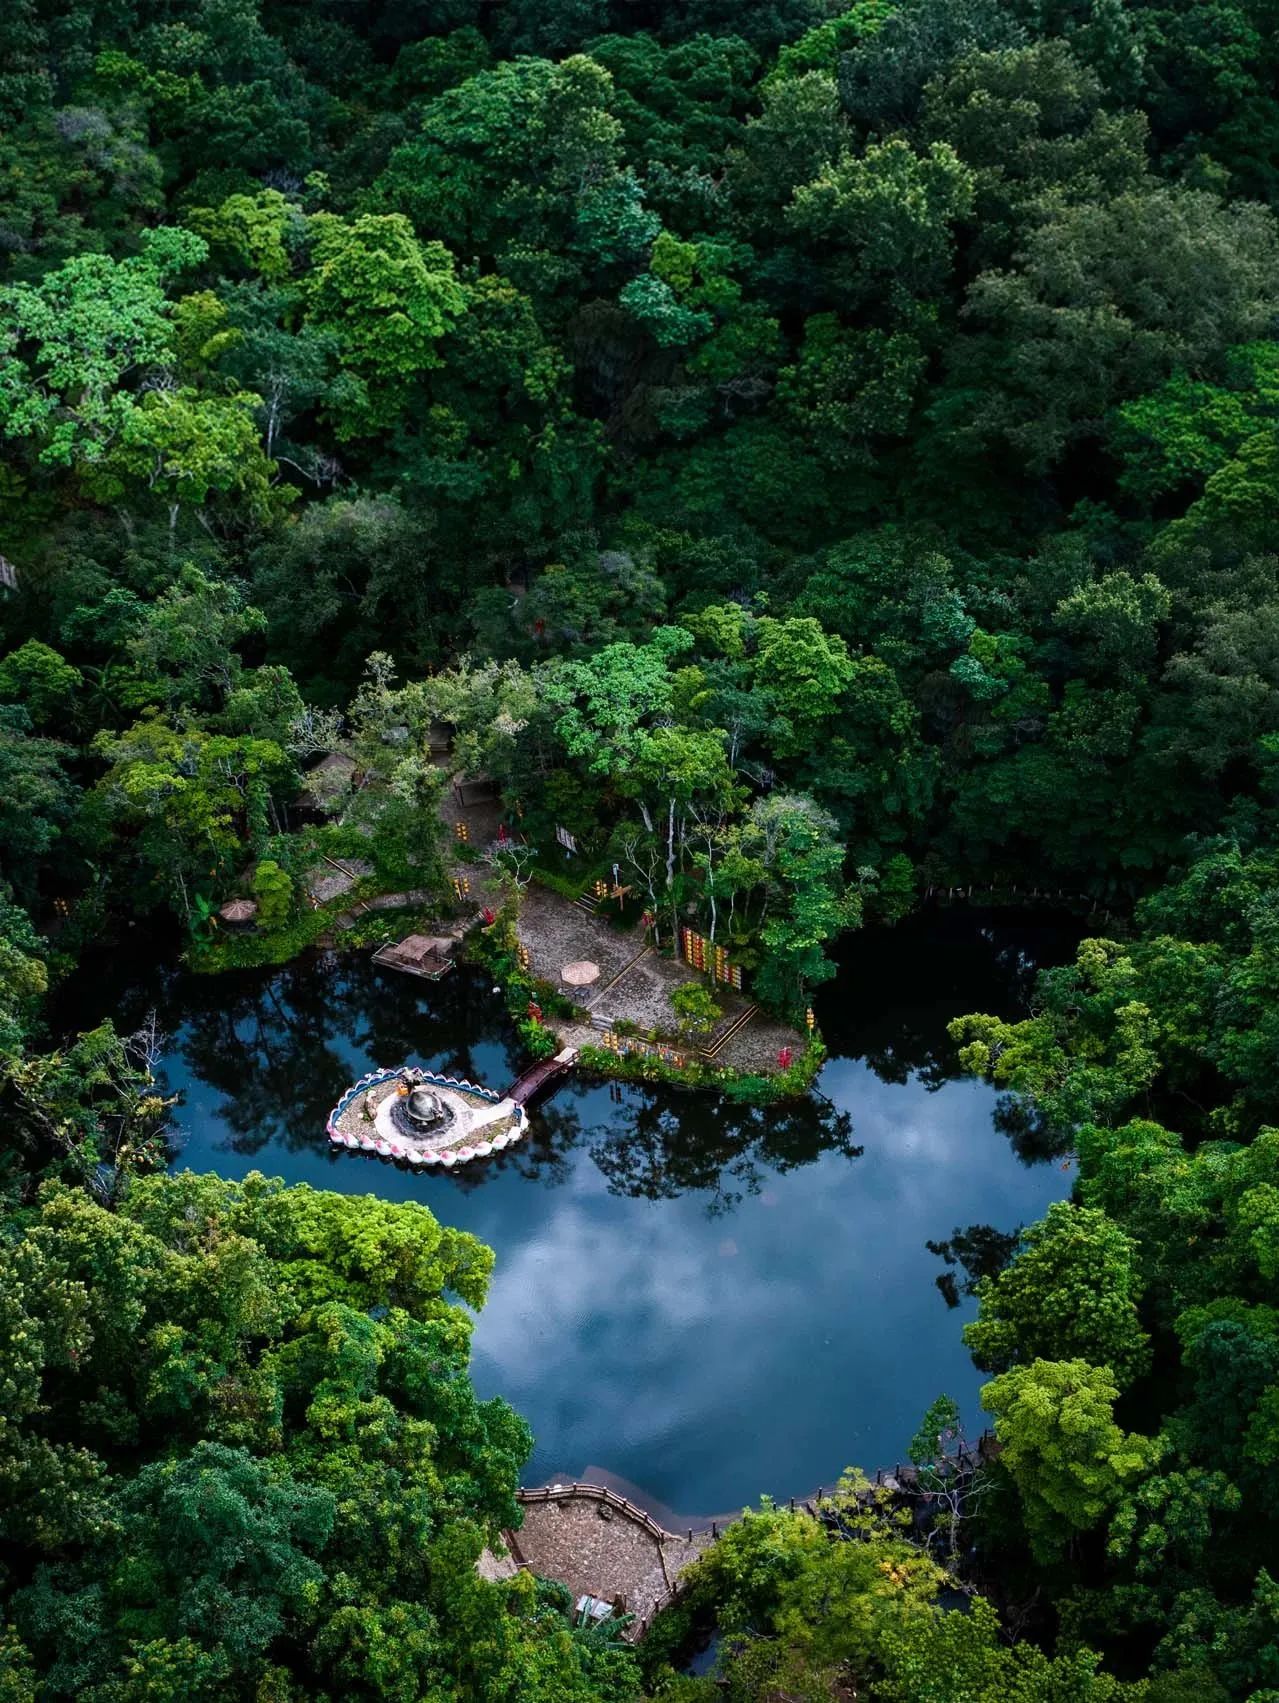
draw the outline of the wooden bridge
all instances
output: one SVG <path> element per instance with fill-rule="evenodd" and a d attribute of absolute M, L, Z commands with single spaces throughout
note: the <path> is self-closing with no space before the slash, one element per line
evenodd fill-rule
<path fill-rule="evenodd" d="M 550 1086 L 570 1070 L 577 1057 L 577 1050 L 573 1047 L 566 1047 L 552 1058 L 537 1062 L 522 1073 L 508 1091 L 507 1097 L 518 1105 L 527 1106 Z"/>

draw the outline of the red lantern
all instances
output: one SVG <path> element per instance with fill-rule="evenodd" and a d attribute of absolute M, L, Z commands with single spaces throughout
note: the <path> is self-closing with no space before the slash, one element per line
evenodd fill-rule
<path fill-rule="evenodd" d="M 482 914 L 483 920 L 486 926 L 490 926 L 495 922 L 496 918 L 494 911 L 487 906 L 482 908 Z"/>
<path fill-rule="evenodd" d="M 787 1046 L 782 1048 L 778 1054 L 778 1061 L 779 1065 L 783 1070 L 789 1068 L 792 1062 L 792 1052 L 791 1048 Z"/>

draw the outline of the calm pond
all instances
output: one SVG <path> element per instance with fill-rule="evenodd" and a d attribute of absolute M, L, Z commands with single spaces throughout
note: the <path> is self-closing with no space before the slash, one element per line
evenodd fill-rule
<path fill-rule="evenodd" d="M 486 978 L 460 972 L 437 986 L 373 967 L 365 954 L 327 955 L 277 970 L 199 979 L 164 967 L 118 987 L 88 966 L 60 1003 L 59 1022 L 81 1028 L 109 1014 L 123 1028 L 155 1007 L 167 1036 L 163 1077 L 180 1095 L 178 1164 L 240 1178 L 252 1169 L 325 1188 L 425 1202 L 442 1221 L 473 1231 L 498 1253 L 489 1300 L 475 1327 L 472 1371 L 481 1394 L 502 1394 L 531 1420 L 537 1444 L 525 1481 L 610 1474 L 634 1484 L 650 1505 L 690 1516 L 726 1512 L 760 1495 L 806 1494 L 853 1462 L 870 1470 L 899 1460 L 926 1404 L 943 1390 L 960 1401 L 971 1433 L 980 1431 L 979 1383 L 959 1336 L 975 1305 L 961 1293 L 965 1275 L 926 1247 L 972 1225 L 1010 1233 L 1070 1191 L 1071 1169 L 1060 1157 L 1021 1153 L 996 1123 L 997 1096 L 988 1086 L 957 1078 L 945 1020 L 969 1009 L 1021 1014 L 1037 967 L 1070 957 L 1080 928 L 1069 919 L 954 909 L 849 937 L 839 978 L 816 1001 L 831 1054 L 814 1098 L 769 1112 L 729 1105 L 713 1096 L 571 1082 L 540 1107 L 523 1148 L 453 1175 L 420 1174 L 329 1148 L 323 1122 L 342 1089 L 369 1066 L 414 1062 L 504 1088 L 519 1068 L 508 1021 Z"/>

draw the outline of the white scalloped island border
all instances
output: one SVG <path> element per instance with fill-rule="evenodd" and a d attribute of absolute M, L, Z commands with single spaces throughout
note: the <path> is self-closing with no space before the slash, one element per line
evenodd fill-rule
<path fill-rule="evenodd" d="M 422 1070 L 419 1076 L 424 1083 L 484 1103 L 484 1113 L 471 1124 L 472 1132 L 482 1130 L 486 1125 L 508 1117 L 514 1120 L 513 1127 L 489 1137 L 471 1141 L 466 1135 L 448 1147 L 431 1147 L 391 1138 L 379 1132 L 368 1134 L 341 1129 L 339 1121 L 357 1097 L 401 1078 L 402 1068 L 380 1069 L 365 1074 L 346 1090 L 326 1121 L 326 1132 L 332 1145 L 419 1167 L 438 1166 L 449 1169 L 460 1163 L 486 1158 L 520 1141 L 529 1129 L 526 1108 L 514 1100 L 466 1080 Z"/>

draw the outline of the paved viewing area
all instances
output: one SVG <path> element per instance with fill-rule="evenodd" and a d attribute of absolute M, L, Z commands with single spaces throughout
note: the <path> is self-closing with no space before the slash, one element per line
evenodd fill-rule
<path fill-rule="evenodd" d="M 529 950 L 532 973 L 557 985 L 590 1015 L 591 1022 L 556 1024 L 565 1040 L 575 1046 L 598 1045 L 603 1021 L 626 1020 L 644 1032 L 655 1027 L 676 1032 L 670 997 L 681 984 L 702 979 L 688 966 L 646 945 L 642 928 L 619 930 L 603 915 L 593 913 L 534 883 L 524 890 L 518 926 L 520 942 Z M 798 1053 L 805 1039 L 794 1029 L 757 1012 L 716 1055 L 716 1062 L 739 1070 L 776 1069 L 778 1053 L 786 1046 Z M 723 1012 L 715 1034 L 728 1032 L 751 1007 L 748 997 L 719 986 L 714 995 Z M 563 986 L 560 973 L 564 965 L 584 960 L 598 964 L 601 975 L 586 989 Z"/>
<path fill-rule="evenodd" d="M 606 1020 L 633 1023 L 640 1032 L 659 1028 L 674 1038 L 677 1027 L 669 996 L 682 984 L 703 979 L 687 965 L 648 945 L 641 927 L 615 928 L 606 911 L 595 911 L 589 898 L 576 902 L 534 881 L 522 890 L 517 934 L 529 954 L 531 973 L 557 987 L 589 1015 L 585 1022 L 553 1021 L 564 1043 L 577 1047 L 598 1046 Z M 756 1010 L 747 995 L 720 985 L 713 992 L 723 1014 L 714 1031 L 700 1043 L 714 1050 L 716 1063 L 738 1071 L 776 1071 L 779 1054 L 786 1047 L 798 1055 L 806 1040 L 797 1030 Z M 451 785 L 442 796 L 441 813 L 452 834 L 458 822 L 465 824 L 469 845 L 480 850 L 495 844 L 501 816 L 500 806 L 491 799 L 464 800 Z M 467 880 L 469 904 L 497 909 L 503 897 L 494 865 L 453 855 L 449 875 Z M 564 968 L 587 963 L 599 971 L 587 985 L 564 981 Z M 666 941 L 670 923 L 663 918 L 662 937 Z M 748 1012 L 753 1013 L 742 1027 L 736 1027 Z"/>
<path fill-rule="evenodd" d="M 636 1618 L 629 1630 L 633 1638 L 646 1627 L 656 1608 L 669 1600 L 681 1572 L 697 1559 L 712 1540 L 708 1531 L 695 1531 L 691 1540 L 665 1531 L 649 1515 L 613 1492 L 596 1485 L 564 1484 L 521 1493 L 525 1521 L 519 1532 L 506 1535 L 513 1556 L 538 1574 L 562 1581 L 578 1596 L 589 1595 L 620 1605 Z"/>

